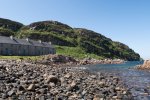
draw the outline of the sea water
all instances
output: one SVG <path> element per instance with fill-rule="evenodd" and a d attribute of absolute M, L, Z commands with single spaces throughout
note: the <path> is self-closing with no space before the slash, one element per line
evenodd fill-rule
<path fill-rule="evenodd" d="M 93 72 L 102 72 L 111 73 L 115 75 L 118 75 L 124 83 L 128 88 L 131 88 L 131 91 L 136 100 L 150 100 L 150 96 L 148 95 L 144 95 L 145 91 L 146 92 L 150 94 L 150 71 L 146 70 L 147 71 L 142 70 L 138 70 L 134 68 L 137 65 L 143 64 L 143 62 L 141 61 L 128 61 L 130 62 L 126 62 L 121 64 L 100 64 L 90 65 L 86 65 L 87 70 Z"/>

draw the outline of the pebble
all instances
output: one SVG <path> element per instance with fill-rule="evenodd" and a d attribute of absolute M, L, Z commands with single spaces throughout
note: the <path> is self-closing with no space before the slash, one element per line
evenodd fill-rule
<path fill-rule="evenodd" d="M 11 96 L 15 94 L 14 90 L 11 90 L 8 92 L 8 96 Z"/>
<path fill-rule="evenodd" d="M 70 78 L 72 76 L 71 73 L 67 73 L 64 77 L 65 78 Z"/>
<path fill-rule="evenodd" d="M 35 84 L 30 84 L 28 88 L 27 89 L 27 90 L 32 91 L 36 90 L 35 89 Z"/>

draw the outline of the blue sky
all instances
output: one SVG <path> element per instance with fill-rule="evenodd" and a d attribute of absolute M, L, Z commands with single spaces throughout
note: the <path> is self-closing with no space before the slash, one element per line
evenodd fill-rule
<path fill-rule="evenodd" d="M 3 18 L 7 18 L 13 20 L 18 21 L 26 25 L 32 22 L 47 20 L 55 20 L 69 25 L 73 27 L 85 28 L 93 30 L 106 36 L 110 38 L 115 41 L 119 41 L 126 44 L 140 54 L 142 58 L 146 59 L 150 59 L 150 45 L 149 47 L 150 39 L 150 5 L 150 0 L 0 0 L 0 17 Z"/>

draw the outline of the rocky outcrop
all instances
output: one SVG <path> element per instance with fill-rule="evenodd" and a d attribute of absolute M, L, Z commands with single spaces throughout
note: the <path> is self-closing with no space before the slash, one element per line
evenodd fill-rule
<path fill-rule="evenodd" d="M 89 58 L 81 59 L 81 60 L 73 58 L 73 57 L 61 55 L 45 55 L 42 60 L 37 61 L 37 63 L 46 64 L 50 65 L 53 64 L 57 64 L 58 67 L 60 65 L 61 67 L 63 63 L 65 66 L 68 65 L 82 65 L 97 64 L 119 64 L 124 63 L 124 60 L 118 59 L 109 59 L 99 60 L 91 58 Z"/>
<path fill-rule="evenodd" d="M 139 65 L 135 68 L 145 70 L 146 69 L 150 69 L 150 60 L 145 60 L 143 65 Z"/>
<path fill-rule="evenodd" d="M 77 59 L 75 59 L 72 57 L 61 55 L 50 55 L 52 54 L 43 56 L 43 59 L 36 62 L 38 63 L 47 64 L 51 65 L 49 64 L 59 64 L 57 65 L 61 64 L 72 63 L 70 64 L 78 62 L 75 60 Z"/>
<path fill-rule="evenodd" d="M 93 64 L 119 64 L 124 63 L 124 60 L 118 59 L 106 59 L 102 60 L 92 59 L 84 59 L 79 61 L 80 63 L 78 64 L 82 65 Z"/>

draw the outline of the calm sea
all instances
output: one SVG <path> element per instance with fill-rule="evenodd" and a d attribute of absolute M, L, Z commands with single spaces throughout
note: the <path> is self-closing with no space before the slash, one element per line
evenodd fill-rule
<path fill-rule="evenodd" d="M 129 86 L 127 87 L 132 88 L 131 91 L 134 96 L 135 96 L 136 100 L 150 100 L 150 96 L 146 96 L 142 94 L 146 92 L 150 93 L 150 71 L 146 71 L 134 69 L 135 66 L 141 64 L 143 64 L 143 62 L 135 61 L 131 61 L 133 62 L 126 62 L 122 64 L 102 64 L 90 65 L 86 65 L 87 70 L 91 71 L 92 72 L 102 72 L 111 73 L 115 75 L 120 75 L 118 76 L 122 79 L 126 86 Z"/>

